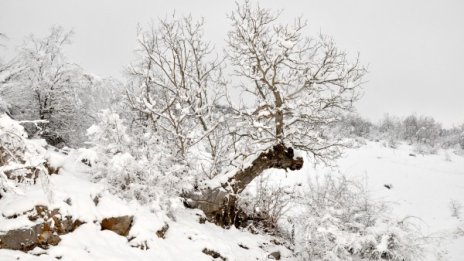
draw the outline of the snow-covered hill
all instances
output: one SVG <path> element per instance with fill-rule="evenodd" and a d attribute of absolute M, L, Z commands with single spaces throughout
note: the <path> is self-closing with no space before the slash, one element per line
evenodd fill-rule
<path fill-rule="evenodd" d="M 271 258 L 270 254 L 279 251 L 282 260 L 295 260 L 290 250 L 270 236 L 255 234 L 233 228 L 224 229 L 207 222 L 202 222 L 201 211 L 184 208 L 180 200 L 171 200 L 169 209 L 161 209 L 159 204 L 142 205 L 136 201 L 126 202 L 109 192 L 103 184 L 93 182 L 88 166 L 81 163 L 75 153 L 71 152 L 67 155 L 49 150 L 46 156 L 53 165 L 61 168 L 58 174 L 49 176 L 48 180 L 38 178 L 36 183 L 23 188 L 22 193 L 7 193 L 0 201 L 0 234 L 10 230 L 33 226 L 42 220 L 31 220 L 23 213 L 29 213 L 38 205 L 44 205 L 51 209 L 59 209 L 61 216 L 70 216 L 85 223 L 72 232 L 61 236 L 60 242 L 46 250 L 36 248 L 28 253 L 10 250 L 0 250 L 0 260 L 208 260 L 226 258 L 230 260 L 267 260 Z M 464 236 L 462 232 L 464 221 L 464 206 L 459 210 L 459 205 L 464 205 L 464 157 L 456 155 L 451 151 L 442 151 L 434 155 L 417 155 L 411 146 L 403 145 L 396 149 L 383 146 L 381 142 L 367 142 L 366 145 L 347 150 L 344 157 L 338 160 L 338 167 L 330 168 L 306 164 L 302 170 L 295 172 L 289 172 L 273 170 L 267 171 L 263 175 L 269 175 L 275 184 L 285 185 L 300 184 L 303 188 L 312 178 L 329 173 L 343 173 L 354 179 L 361 180 L 367 187 L 373 198 L 388 202 L 395 216 L 399 218 L 415 216 L 415 223 L 420 225 L 424 236 L 428 237 L 426 260 L 461 260 L 464 255 Z M 111 231 L 101 229 L 101 221 L 106 217 L 133 216 L 132 226 L 126 238 Z M 451 204 L 458 208 L 453 217 Z M 168 225 L 164 235 L 157 234 Z M 48 182 L 47 189 L 43 189 L 42 182 Z"/>

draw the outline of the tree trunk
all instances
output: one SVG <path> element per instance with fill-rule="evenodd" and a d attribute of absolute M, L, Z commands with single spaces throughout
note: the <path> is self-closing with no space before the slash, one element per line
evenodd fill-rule
<path fill-rule="evenodd" d="M 294 158 L 293 148 L 286 148 L 282 143 L 267 151 L 262 153 L 254 160 L 250 166 L 237 172 L 234 176 L 230 178 L 226 184 L 222 184 L 222 187 L 207 189 L 200 191 L 195 191 L 188 194 L 184 195 L 186 206 L 203 210 L 207 218 L 212 222 L 224 227 L 229 227 L 233 225 L 240 227 L 246 219 L 246 215 L 238 208 L 237 203 L 239 195 L 246 187 L 250 183 L 265 170 L 271 168 L 297 170 L 302 168 L 304 160 L 300 157 Z"/>
<path fill-rule="evenodd" d="M 275 100 L 276 111 L 275 112 L 275 127 L 277 143 L 279 144 L 283 144 L 284 142 L 284 117 L 282 109 L 283 103 L 280 93 L 274 88 L 272 90 L 274 94 Z"/>

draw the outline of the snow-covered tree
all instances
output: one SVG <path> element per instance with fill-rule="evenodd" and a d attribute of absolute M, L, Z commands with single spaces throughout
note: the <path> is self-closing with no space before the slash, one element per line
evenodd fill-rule
<path fill-rule="evenodd" d="M 46 123 L 38 129 L 32 128 L 28 132 L 38 134 L 54 145 L 64 142 L 68 145 L 75 146 L 85 140 L 85 130 L 94 123 L 97 113 L 102 109 L 113 107 L 118 97 L 122 97 L 123 85 L 112 79 L 102 79 L 85 72 L 81 67 L 68 61 L 63 50 L 71 41 L 72 32 L 59 27 L 53 27 L 48 35 L 42 38 L 30 36 L 21 47 L 18 54 L 9 66 L 7 71 L 0 80 L 0 93 L 8 105 L 13 116 L 20 120 L 42 120 Z"/>
<path fill-rule="evenodd" d="M 218 224 L 228 226 L 241 223 L 236 204 L 240 194 L 249 184 L 265 170 L 271 168 L 297 170 L 303 166 L 303 157 L 295 157 L 294 149 L 306 151 L 316 160 L 328 163 L 338 155 L 340 147 L 345 145 L 331 133 L 326 132 L 332 124 L 342 119 L 344 113 L 352 109 L 353 102 L 357 100 L 362 79 L 366 71 L 359 63 L 358 58 L 350 63 L 346 53 L 337 49 L 334 43 L 329 37 L 307 38 L 303 35 L 306 24 L 302 19 L 298 19 L 290 26 L 278 22 L 279 14 L 258 6 L 254 7 L 247 1 L 242 4 L 237 4 L 237 8 L 230 16 L 232 28 L 228 35 L 228 62 L 233 66 L 235 74 L 242 83 L 240 87 L 248 100 L 238 105 L 229 99 L 234 115 L 235 127 L 230 128 L 230 135 L 240 141 L 248 150 L 243 158 L 248 163 L 220 178 L 218 187 L 206 189 L 200 193 L 189 194 L 187 204 L 201 209 Z M 237 154 L 244 153 L 238 149 Z"/>
<path fill-rule="evenodd" d="M 403 120 L 402 124 L 403 138 L 411 143 L 420 143 L 434 146 L 442 131 L 441 125 L 438 123 L 431 117 L 422 116 L 418 117 L 415 115 L 410 115 Z"/>
<path fill-rule="evenodd" d="M 172 149 L 171 154 L 177 157 L 182 161 L 192 164 L 192 156 L 198 164 L 200 169 L 209 177 L 216 175 L 220 170 L 220 163 L 223 153 L 221 142 L 224 138 L 225 132 L 218 130 L 223 120 L 220 112 L 217 108 L 219 100 L 223 97 L 224 87 L 222 76 L 221 60 L 212 54 L 212 49 L 203 37 L 203 20 L 196 21 L 189 17 L 178 19 L 173 16 L 173 20 L 160 20 L 158 27 L 153 26 L 147 30 L 139 29 L 138 38 L 137 60 L 129 69 L 131 82 L 127 95 L 130 106 L 139 113 L 146 122 L 154 130 L 168 141 L 168 147 Z"/>
<path fill-rule="evenodd" d="M 353 102 L 357 100 L 366 69 L 359 64 L 359 59 L 349 60 L 346 53 L 338 49 L 331 38 L 323 35 L 317 38 L 305 37 L 306 22 L 300 18 L 295 20 L 292 25 L 279 23 L 279 14 L 267 9 L 252 5 L 247 1 L 242 4 L 237 4 L 237 9 L 229 16 L 233 26 L 228 38 L 228 48 L 229 60 L 234 67 L 235 73 L 243 79 L 241 90 L 254 98 L 254 104 L 239 106 L 238 111 L 244 121 L 249 123 L 250 129 L 243 129 L 242 135 L 246 135 L 254 142 L 274 145 L 281 144 L 309 152 L 317 159 L 327 161 L 337 155 L 338 141 L 330 139 L 323 133 L 325 127 L 341 119 L 342 113 L 352 110 Z"/>
<path fill-rule="evenodd" d="M 30 36 L 26 42 L 21 48 L 17 59 L 23 69 L 15 82 L 11 84 L 10 92 L 6 95 L 12 107 L 12 112 L 17 118 L 30 120 L 35 119 L 46 120 L 48 123 L 45 128 L 43 134 L 48 140 L 57 143 L 72 132 L 75 126 L 70 123 L 73 116 L 76 110 L 76 94 L 75 90 L 80 84 L 81 69 L 77 66 L 67 62 L 62 50 L 64 46 L 70 43 L 72 32 L 66 32 L 62 27 L 53 27 L 48 35 L 43 38 L 38 38 L 34 36 Z"/>
<path fill-rule="evenodd" d="M 71 120 L 75 127 L 71 141 L 71 145 L 75 145 L 87 141 L 86 131 L 92 125 L 99 121 L 99 114 L 103 110 L 110 110 L 114 112 L 119 112 L 123 110 L 124 87 L 122 83 L 115 79 L 111 78 L 101 78 L 95 75 L 87 73 L 83 73 L 80 77 L 81 77 L 80 85 L 75 90 L 76 93 L 74 102 L 75 104 L 75 112 Z"/>
<path fill-rule="evenodd" d="M 0 113 L 5 113 L 9 114 L 10 108 L 10 103 L 4 98 L 6 93 L 9 91 L 9 83 L 15 80 L 19 73 L 21 72 L 22 68 L 15 59 L 7 61 L 4 60 L 3 57 L 0 57 Z M 5 34 L 0 33 L 0 49 L 4 48 L 3 42 L 6 38 Z"/>

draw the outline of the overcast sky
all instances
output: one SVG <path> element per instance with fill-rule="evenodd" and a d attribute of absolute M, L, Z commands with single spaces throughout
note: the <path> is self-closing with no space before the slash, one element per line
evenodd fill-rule
<path fill-rule="evenodd" d="M 365 93 L 357 107 L 360 114 L 372 120 L 378 120 L 386 113 L 401 116 L 412 113 L 423 114 L 433 116 L 447 127 L 464 122 L 464 85 L 462 79 L 464 72 L 464 0 L 430 0 L 386 1 L 364 0 L 349 1 L 321 0 L 262 0 L 261 6 L 284 10 L 283 16 L 288 19 L 301 15 L 309 20 L 308 34 L 316 35 L 320 32 L 331 35 L 340 48 L 352 54 L 360 53 L 362 61 L 369 66 L 368 82 L 364 85 Z M 114 76 L 121 79 L 123 68 L 132 60 L 135 43 L 137 24 L 146 25 L 151 20 L 171 14 L 175 9 L 177 14 L 191 14 L 196 17 L 204 17 L 206 21 L 206 36 L 218 47 L 223 48 L 226 34 L 230 27 L 226 16 L 234 7 L 234 1 L 178 0 L 161 1 L 153 0 L 135 0 L 127 1 L 105 0 L 82 0 L 76 1 L 54 0 L 0 0 L 0 31 L 9 37 L 5 56 L 13 54 L 15 46 L 21 43 L 24 37 L 29 34 L 44 35 L 52 25 L 59 25 L 75 31 L 74 44 L 66 50 L 70 59 L 84 67 L 88 71 L 101 76 Z"/>

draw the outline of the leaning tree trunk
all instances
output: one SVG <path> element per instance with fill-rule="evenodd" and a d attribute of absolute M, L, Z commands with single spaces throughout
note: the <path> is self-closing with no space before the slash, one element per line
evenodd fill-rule
<path fill-rule="evenodd" d="M 200 191 L 195 191 L 183 196 L 186 198 L 185 204 L 189 207 L 196 208 L 203 210 L 206 216 L 210 221 L 222 226 L 227 227 L 233 225 L 240 227 L 246 216 L 237 206 L 238 196 L 246 187 L 250 183 L 265 170 L 271 168 L 297 170 L 302 168 L 304 160 L 300 157 L 294 158 L 293 148 L 286 148 L 282 143 L 267 151 L 260 154 L 252 163 L 249 167 L 238 171 L 235 175 L 229 178 L 228 182 L 220 187 L 207 189 Z"/>

